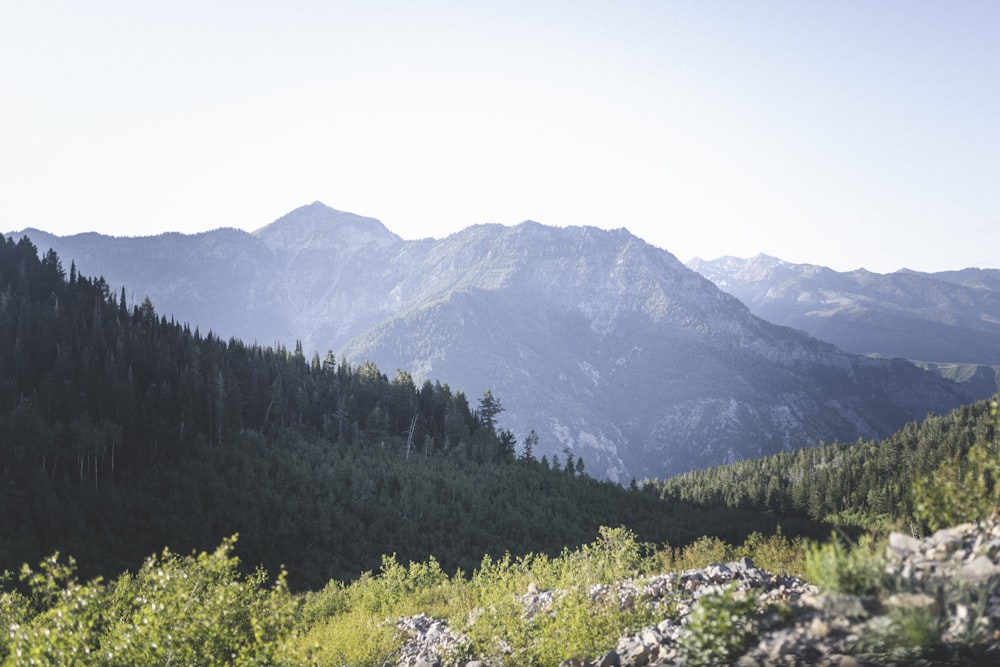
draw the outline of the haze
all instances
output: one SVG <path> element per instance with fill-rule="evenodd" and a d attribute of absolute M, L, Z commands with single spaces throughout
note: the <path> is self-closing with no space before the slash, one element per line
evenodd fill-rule
<path fill-rule="evenodd" d="M 1000 239 L 1000 76 L 1000 4 L 992 2 L 379 2 L 97 2 L 0 3 L 0 96 L 0 231 L 37 227 L 60 235 L 93 230 L 114 235 L 192 232 L 227 226 L 253 230 L 312 200 L 379 219 L 404 238 L 439 237 L 480 222 L 623 227 L 681 258 L 767 254 L 837 268 L 942 270 L 970 266 L 995 266 Z"/>

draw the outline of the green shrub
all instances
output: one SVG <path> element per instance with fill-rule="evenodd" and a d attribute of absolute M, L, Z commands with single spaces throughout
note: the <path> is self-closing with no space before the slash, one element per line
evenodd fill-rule
<path fill-rule="evenodd" d="M 78 582 L 75 575 L 75 563 L 71 558 L 63 563 L 57 553 L 43 561 L 36 572 L 26 565 L 22 568 L 21 579 L 30 590 L 28 597 L 18 600 L 16 593 L 4 594 L 19 619 L 9 623 L 6 665 L 58 665 L 81 664 L 88 662 L 106 662 L 100 651 L 100 636 L 106 621 L 104 598 L 105 590 L 99 579 L 83 585 Z"/>
<path fill-rule="evenodd" d="M 8 634 L 5 665 L 132 665 L 183 664 L 187 665 L 272 664 L 278 661 L 278 645 L 290 627 L 290 601 L 282 575 L 269 590 L 264 585 L 266 577 L 262 571 L 243 578 L 237 571 L 238 560 L 231 555 L 234 538 L 225 541 L 216 551 L 181 558 L 167 551 L 148 559 L 136 575 L 122 574 L 110 588 L 98 579 L 82 585 L 76 579 L 74 561 L 61 562 L 56 554 L 41 563 L 37 572 L 25 565 L 21 576 L 30 591 L 28 598 L 18 598 L 16 593 L 4 593 L 1 607 Z"/>
<path fill-rule="evenodd" d="M 8 655 L 11 641 L 11 630 L 25 623 L 30 617 L 30 600 L 16 590 L 4 590 L 0 595 L 0 663 Z M 7 571 L 0 574 L 0 587 L 6 588 L 13 577 L 11 572 Z"/>
<path fill-rule="evenodd" d="M 805 551 L 801 537 L 788 540 L 779 526 L 773 535 L 765 536 L 758 532 L 751 533 L 740 547 L 736 548 L 736 557 L 750 557 L 757 567 L 776 574 L 802 575 L 805 571 Z"/>
<path fill-rule="evenodd" d="M 706 595 L 700 598 L 692 609 L 686 629 L 679 642 L 678 651 L 688 665 L 729 665 L 748 648 L 757 631 L 755 622 L 758 600 L 750 591 L 737 591 L 731 585 L 719 593 Z"/>
<path fill-rule="evenodd" d="M 166 550 L 146 561 L 135 576 L 124 574 L 114 584 L 109 607 L 116 617 L 102 643 L 102 652 L 115 656 L 115 664 L 188 664 L 211 665 L 274 663 L 277 644 L 290 627 L 289 600 L 283 573 L 269 590 L 265 585 L 268 576 L 261 570 L 243 578 L 238 571 L 239 560 L 231 554 L 236 538 L 226 539 L 214 552 L 181 557 Z"/>
<path fill-rule="evenodd" d="M 834 533 L 828 543 L 810 543 L 806 544 L 805 559 L 806 578 L 825 592 L 861 595 L 872 595 L 888 588 L 890 584 L 885 568 L 885 551 L 884 544 L 867 535 L 863 535 L 853 547 L 846 543 L 841 537 Z"/>
<path fill-rule="evenodd" d="M 941 643 L 943 628 L 941 615 L 932 609 L 922 608 L 892 608 L 885 616 L 877 618 L 869 624 L 855 648 L 855 652 L 880 663 L 911 664 L 930 655 Z"/>
<path fill-rule="evenodd" d="M 674 554 L 671 569 L 684 570 L 704 567 L 712 563 L 723 563 L 733 560 L 736 556 L 735 548 L 717 537 L 702 536 L 694 542 L 684 547 Z"/>

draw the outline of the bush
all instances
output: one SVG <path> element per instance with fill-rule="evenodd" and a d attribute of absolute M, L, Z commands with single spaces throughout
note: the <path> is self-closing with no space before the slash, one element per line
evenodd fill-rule
<path fill-rule="evenodd" d="M 736 557 L 750 557 L 756 566 L 775 574 L 802 575 L 805 571 L 805 553 L 802 539 L 798 537 L 790 540 L 783 534 L 780 525 L 774 534 L 766 537 L 758 532 L 751 533 L 740 547 L 736 549 Z"/>
<path fill-rule="evenodd" d="M 884 544 L 867 535 L 863 535 L 853 547 L 847 543 L 835 532 L 828 543 L 810 543 L 806 544 L 805 561 L 806 577 L 825 592 L 861 595 L 873 595 L 888 588 L 890 583 L 885 567 Z"/>
<path fill-rule="evenodd" d="M 236 538 L 225 540 L 216 551 L 181 558 L 167 551 L 148 559 L 136 575 L 124 574 L 109 588 L 99 578 L 83 585 L 76 580 L 74 561 L 61 562 L 56 554 L 42 562 L 37 572 L 25 565 L 21 578 L 31 593 L 25 598 L 13 591 L 4 593 L 0 604 L 9 642 L 4 648 L 8 665 L 55 665 L 78 664 L 98 665 L 177 664 L 217 665 L 238 664 L 272 664 L 278 661 L 277 649 L 290 624 L 290 603 L 282 574 L 271 589 L 264 588 L 266 577 L 262 571 L 242 578 L 237 571 L 238 560 L 230 554 Z"/>
<path fill-rule="evenodd" d="M 102 642 L 101 651 L 114 656 L 116 664 L 155 664 L 160 663 L 214 665 L 243 664 L 272 664 L 275 660 L 278 641 L 286 633 L 291 621 L 288 595 L 283 573 L 269 590 L 264 586 L 268 576 L 261 569 L 244 578 L 238 573 L 238 558 L 231 555 L 236 538 L 229 538 L 213 552 L 180 557 L 167 550 L 147 560 L 135 576 L 121 575 L 113 587 L 109 606 L 116 618 Z"/>
<path fill-rule="evenodd" d="M 758 602 L 757 597 L 748 591 L 738 591 L 731 586 L 719 593 L 706 595 L 699 599 L 692 609 L 686 629 L 679 642 L 678 651 L 688 665 L 727 665 L 744 652 L 749 646 L 756 633 L 755 620 Z"/>

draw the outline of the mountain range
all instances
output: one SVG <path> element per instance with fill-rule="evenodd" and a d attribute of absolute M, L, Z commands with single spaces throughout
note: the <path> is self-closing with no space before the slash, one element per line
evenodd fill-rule
<path fill-rule="evenodd" d="M 516 226 L 476 225 L 442 239 L 404 240 L 373 219 L 337 211 L 315 201 L 252 233 L 226 228 L 200 234 L 118 238 L 89 233 L 59 238 L 32 228 L 13 235 L 28 235 L 41 252 L 50 247 L 84 274 L 101 274 L 115 290 L 122 286 L 131 303 L 148 295 L 160 313 L 220 335 L 266 344 L 299 340 L 307 351 L 410 371 L 416 380 L 439 379 L 475 399 L 487 388 L 504 403 L 499 424 L 523 437 L 533 428 L 540 436 L 535 455 L 583 457 L 589 474 L 621 481 L 634 477 L 657 477 L 830 440 L 886 437 L 906 422 L 983 397 L 983 386 L 957 383 L 903 360 L 849 353 L 804 331 L 758 317 L 741 301 L 666 252 L 621 229 L 609 231 L 586 227 L 553 228 L 529 221 Z M 937 281 L 972 294 L 995 294 L 989 274 L 968 277 L 970 285 Z M 992 312 L 992 296 L 969 307 Z M 981 358 L 988 359 L 989 347 L 984 335 Z"/>
<path fill-rule="evenodd" d="M 823 266 L 790 263 L 764 254 L 748 259 L 725 257 L 709 261 L 695 259 L 686 264 L 746 304 L 757 315 L 775 323 L 795 327 L 850 352 L 907 358 L 946 375 L 976 385 L 979 394 L 995 391 L 1000 383 L 1000 269 L 967 268 L 962 270 L 931 273 L 903 270 L 884 275 L 860 269 L 842 273 Z"/>

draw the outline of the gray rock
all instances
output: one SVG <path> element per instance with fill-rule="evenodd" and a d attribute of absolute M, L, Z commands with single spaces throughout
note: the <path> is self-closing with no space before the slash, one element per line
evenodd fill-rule
<path fill-rule="evenodd" d="M 888 541 L 888 547 L 899 553 L 909 553 L 917 550 L 921 544 L 920 540 L 911 536 L 897 532 L 891 532 Z"/>
<path fill-rule="evenodd" d="M 969 582 L 980 582 L 986 580 L 995 575 L 1000 574 L 1000 566 L 993 562 L 990 557 L 984 555 L 975 558 L 961 567 L 957 575 L 961 580 Z"/>
<path fill-rule="evenodd" d="M 599 658 L 596 662 L 596 667 L 621 667 L 621 659 L 619 655 L 614 649 Z"/>

